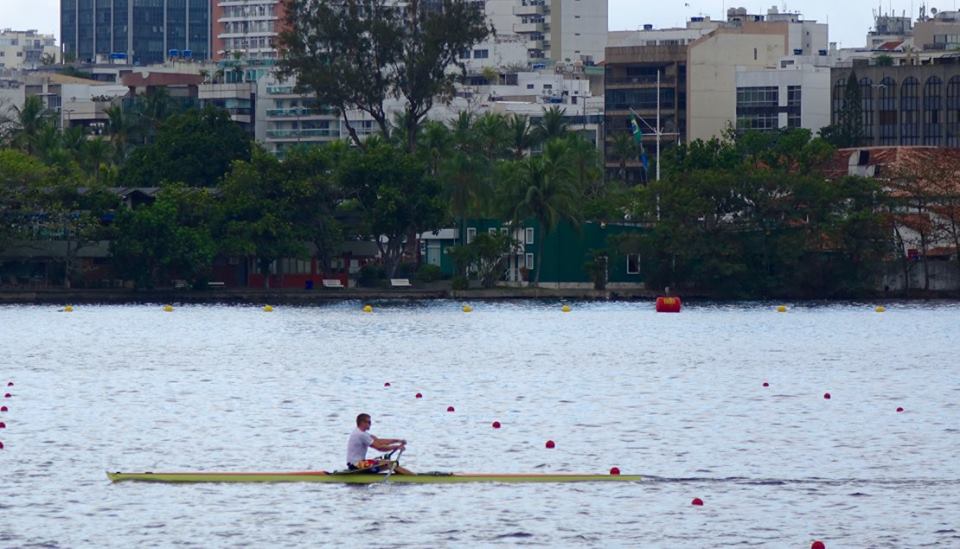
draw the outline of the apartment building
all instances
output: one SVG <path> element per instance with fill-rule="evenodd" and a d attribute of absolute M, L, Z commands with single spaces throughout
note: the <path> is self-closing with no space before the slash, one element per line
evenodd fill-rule
<path fill-rule="evenodd" d="M 59 50 L 56 44 L 56 38 L 52 35 L 41 34 L 34 30 L 18 31 L 9 29 L 0 30 L 0 69 L 32 69 L 47 63 L 53 63 L 59 61 Z"/>
<path fill-rule="evenodd" d="M 216 0 L 213 10 L 213 57 L 218 60 L 226 58 L 261 59 L 276 59 L 278 55 L 276 39 L 281 29 L 284 15 L 284 3 L 280 0 Z"/>
<path fill-rule="evenodd" d="M 488 3 L 488 12 L 495 21 L 506 19 L 506 14 L 502 13 L 508 5 L 514 14 L 512 32 L 525 38 L 530 62 L 578 63 L 595 64 L 603 60 L 608 30 L 608 0 L 515 0 L 512 4 L 504 2 Z"/>
<path fill-rule="evenodd" d="M 136 65 L 148 65 L 162 62 L 169 57 L 197 59 L 209 59 L 211 52 L 211 0 L 157 0 L 149 2 L 134 0 L 113 0 L 108 2 L 91 0 L 61 0 L 60 9 L 63 52 L 65 59 L 91 63 L 103 62 L 109 60 L 120 61 Z"/>

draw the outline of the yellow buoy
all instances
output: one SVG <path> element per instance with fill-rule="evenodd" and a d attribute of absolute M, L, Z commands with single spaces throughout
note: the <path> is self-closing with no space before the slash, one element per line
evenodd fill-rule
<path fill-rule="evenodd" d="M 164 305 L 163 307 L 163 311 L 167 312 L 171 312 L 173 311 L 173 307 L 170 305 Z"/>
<path fill-rule="evenodd" d="M 266 312 L 271 312 L 273 311 L 273 307 L 269 305 L 265 305 L 263 308 L 263 311 Z"/>
<path fill-rule="evenodd" d="M 787 307 L 783 305 L 781 305 L 776 308 L 777 312 L 778 312 L 782 313 L 787 312 Z"/>
<path fill-rule="evenodd" d="M 465 313 L 469 313 L 473 311 L 473 308 L 469 305 L 463 305 L 462 307 L 462 311 Z"/>
<path fill-rule="evenodd" d="M 372 313 L 373 311 L 373 310 L 372 306 L 368 305 L 365 305 L 363 308 L 363 312 L 366 313 Z"/>
<path fill-rule="evenodd" d="M 66 305 L 63 310 L 65 312 L 73 312 L 73 307 L 70 305 Z"/>
<path fill-rule="evenodd" d="M 881 306 L 877 306 L 875 309 L 875 312 L 880 313 L 882 313 L 886 311 L 885 307 Z"/>
<path fill-rule="evenodd" d="M 571 312 L 571 310 L 570 306 L 566 305 L 563 305 L 561 309 L 563 311 L 561 312 L 567 313 Z"/>

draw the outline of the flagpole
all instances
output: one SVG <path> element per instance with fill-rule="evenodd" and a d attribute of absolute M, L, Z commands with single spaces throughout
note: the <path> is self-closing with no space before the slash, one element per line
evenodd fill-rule
<path fill-rule="evenodd" d="M 656 90 L 657 96 L 657 111 L 656 134 L 656 181 L 660 181 L 660 156 L 661 134 L 662 136 L 660 114 L 661 116 L 660 101 L 660 82 L 661 72 L 659 68 L 657 70 L 657 86 Z"/>

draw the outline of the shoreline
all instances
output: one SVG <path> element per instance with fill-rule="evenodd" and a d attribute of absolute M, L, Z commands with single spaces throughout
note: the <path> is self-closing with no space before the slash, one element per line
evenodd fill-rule
<path fill-rule="evenodd" d="M 411 302 L 441 300 L 474 301 L 547 300 L 594 301 L 654 301 L 662 292 L 641 289 L 623 289 L 603 290 L 583 289 L 511 288 L 452 290 L 445 288 L 384 289 L 351 288 L 334 290 L 225 289 L 201 290 L 166 289 L 146 290 L 88 289 L 62 289 L 0 290 L 0 305 L 129 304 L 159 304 L 170 303 L 203 304 L 211 303 L 309 305 L 349 301 L 407 301 Z M 874 301 L 888 302 L 903 301 L 956 300 L 960 298 L 957 293 L 913 291 L 908 295 L 896 293 L 853 296 L 842 298 L 777 297 L 763 298 L 725 299 L 712 296 L 680 293 L 679 297 L 688 302 L 707 301 L 730 302 L 757 301 L 803 301 L 807 302 Z"/>

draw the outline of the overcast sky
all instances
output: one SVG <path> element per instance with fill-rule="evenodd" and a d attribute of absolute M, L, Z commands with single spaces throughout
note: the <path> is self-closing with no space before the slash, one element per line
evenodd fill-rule
<path fill-rule="evenodd" d="M 609 0 L 610 30 L 636 29 L 647 23 L 660 27 L 682 26 L 689 17 L 699 15 L 708 15 L 715 19 L 723 18 L 727 7 L 745 6 L 751 13 L 764 12 L 776 3 L 782 11 L 784 5 L 773 0 L 760 1 L 749 0 Z M 881 2 L 885 11 L 892 9 L 899 13 L 904 10 L 915 14 L 923 0 L 801 0 L 785 4 L 790 11 L 800 10 L 806 18 L 830 23 L 830 40 L 839 42 L 842 47 L 863 46 L 866 32 L 872 25 L 872 13 Z M 35 29 L 45 33 L 53 33 L 59 36 L 59 0 L 0 0 L 0 28 Z M 933 0 L 927 5 L 943 10 L 956 9 L 957 0 Z"/>

